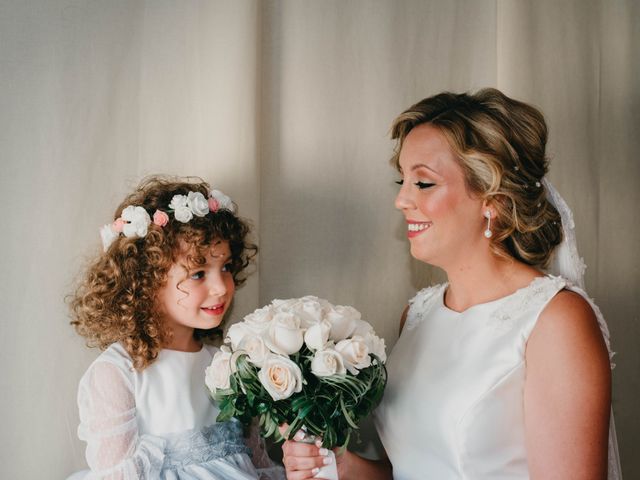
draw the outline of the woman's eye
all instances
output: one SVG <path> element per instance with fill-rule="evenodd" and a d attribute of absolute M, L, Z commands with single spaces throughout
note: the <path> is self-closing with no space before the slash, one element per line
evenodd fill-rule
<path fill-rule="evenodd" d="M 199 271 L 190 275 L 190 279 L 197 280 L 201 279 L 205 276 L 204 271 Z"/>
<path fill-rule="evenodd" d="M 395 183 L 401 186 L 404 184 L 404 180 L 400 179 L 400 180 L 395 181 Z"/>
<path fill-rule="evenodd" d="M 414 183 L 418 188 L 422 190 L 423 189 L 429 188 L 435 185 L 435 183 L 433 183 L 421 182 L 419 181 Z"/>

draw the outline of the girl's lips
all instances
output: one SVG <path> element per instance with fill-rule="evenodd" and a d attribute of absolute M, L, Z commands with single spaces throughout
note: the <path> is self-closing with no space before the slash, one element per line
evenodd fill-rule
<path fill-rule="evenodd" d="M 205 313 L 211 315 L 221 315 L 224 311 L 225 303 L 221 303 L 221 304 L 214 305 L 210 307 L 202 307 L 201 310 Z"/>
<path fill-rule="evenodd" d="M 430 228 L 433 222 L 423 222 L 411 221 L 407 220 L 407 237 L 412 238 L 421 234 Z"/>

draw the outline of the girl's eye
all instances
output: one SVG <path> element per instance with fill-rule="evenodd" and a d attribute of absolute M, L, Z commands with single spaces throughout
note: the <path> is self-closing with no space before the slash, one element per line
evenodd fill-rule
<path fill-rule="evenodd" d="M 429 188 L 435 185 L 435 183 L 432 183 L 422 182 L 419 181 L 414 183 L 420 190 L 424 189 Z"/>
<path fill-rule="evenodd" d="M 223 272 L 232 272 L 233 267 L 232 263 L 228 263 L 224 265 L 222 269 Z"/>
<path fill-rule="evenodd" d="M 204 271 L 199 271 L 190 275 L 190 279 L 197 280 L 202 279 L 204 276 Z"/>

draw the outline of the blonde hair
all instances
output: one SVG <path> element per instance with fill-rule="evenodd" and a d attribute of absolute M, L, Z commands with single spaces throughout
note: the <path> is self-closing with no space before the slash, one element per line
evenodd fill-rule
<path fill-rule="evenodd" d="M 231 254 L 230 266 L 235 285 L 241 285 L 245 280 L 243 273 L 256 253 L 257 247 L 248 241 L 249 225 L 229 210 L 220 209 L 203 217 L 194 216 L 188 223 L 180 223 L 171 214 L 169 221 L 163 228 L 152 223 L 146 236 L 141 238 L 118 237 L 109 248 L 91 261 L 80 284 L 69 300 L 73 325 L 78 333 L 86 338 L 89 346 L 96 346 L 103 349 L 116 342 L 121 342 L 131 357 L 135 368 L 141 370 L 150 365 L 171 338 L 171 330 L 161 321 L 162 316 L 157 299 L 159 289 L 166 284 L 168 271 L 186 247 L 188 264 L 204 264 L 214 240 L 228 241 Z M 197 191 L 208 197 L 211 186 L 200 179 L 162 176 L 152 176 L 143 180 L 133 193 L 126 197 L 115 212 L 114 219 L 119 218 L 123 209 L 129 205 L 141 206 L 152 215 L 156 209 L 166 210 L 174 195 Z M 220 329 L 194 331 L 194 337 L 201 338 L 219 335 Z"/>
<path fill-rule="evenodd" d="M 562 231 L 559 213 L 547 200 L 541 181 L 548 169 L 548 161 L 546 157 L 547 125 L 541 112 L 531 105 L 512 99 L 495 89 L 487 88 L 473 94 L 457 94 L 446 92 L 421 100 L 398 116 L 392 124 L 391 135 L 397 142 L 391 162 L 398 168 L 400 151 L 407 134 L 418 125 L 428 123 L 441 130 L 459 160 L 469 191 L 490 203 L 496 209 L 496 217 L 492 222 L 492 249 L 497 255 L 514 258 L 527 264 L 542 267 L 546 266 L 554 249 L 562 240 Z"/>

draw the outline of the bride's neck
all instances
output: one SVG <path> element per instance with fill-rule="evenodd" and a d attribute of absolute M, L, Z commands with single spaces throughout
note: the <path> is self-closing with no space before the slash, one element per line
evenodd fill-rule
<path fill-rule="evenodd" d="M 527 285 L 536 277 L 540 275 L 539 271 L 514 259 L 505 259 L 492 255 L 479 258 L 471 259 L 446 269 L 449 285 L 446 293 L 445 302 L 448 307 L 457 311 L 462 311 L 474 305 L 484 303 L 502 298 Z"/>

